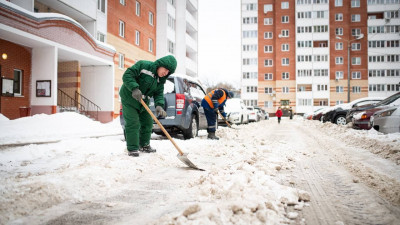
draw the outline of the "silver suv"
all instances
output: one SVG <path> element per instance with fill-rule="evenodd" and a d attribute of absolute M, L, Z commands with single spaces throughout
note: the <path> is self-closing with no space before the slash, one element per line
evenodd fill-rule
<path fill-rule="evenodd" d="M 159 120 L 166 130 L 171 134 L 183 134 L 184 139 L 189 139 L 198 136 L 198 131 L 201 129 L 207 129 L 207 123 L 203 108 L 200 106 L 202 100 L 206 94 L 200 82 L 195 78 L 186 75 L 174 74 L 169 76 L 164 86 L 164 96 L 165 104 L 164 109 L 168 115 L 164 118 L 159 118 Z M 162 131 L 154 121 L 153 132 L 160 135 L 164 135 Z M 125 134 L 125 122 L 122 115 L 122 108 L 120 111 L 120 122 Z M 155 115 L 154 102 L 151 98 L 150 108 Z"/>

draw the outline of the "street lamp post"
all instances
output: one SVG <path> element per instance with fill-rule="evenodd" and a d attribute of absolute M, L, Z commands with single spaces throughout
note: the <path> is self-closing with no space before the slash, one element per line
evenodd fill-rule
<path fill-rule="evenodd" d="M 362 39 L 364 36 L 364 34 L 360 34 L 357 38 L 351 40 L 347 40 L 342 38 L 338 36 L 336 36 L 336 39 L 338 39 L 346 41 L 348 45 L 347 46 L 347 54 L 348 58 L 347 69 L 347 84 L 348 88 L 347 97 L 347 101 L 349 104 L 350 100 L 350 56 L 351 42 L 353 41 Z"/>

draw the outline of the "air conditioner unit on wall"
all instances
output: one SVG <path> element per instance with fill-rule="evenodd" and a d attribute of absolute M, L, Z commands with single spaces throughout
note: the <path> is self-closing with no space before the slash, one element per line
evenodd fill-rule
<path fill-rule="evenodd" d="M 390 18 L 385 18 L 385 23 L 389 23 L 390 22 Z"/>

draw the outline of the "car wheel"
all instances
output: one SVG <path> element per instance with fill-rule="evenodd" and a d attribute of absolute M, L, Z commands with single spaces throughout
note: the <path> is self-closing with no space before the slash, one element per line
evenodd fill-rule
<path fill-rule="evenodd" d="M 192 115 L 190 124 L 188 129 L 183 130 L 183 133 L 184 139 L 190 139 L 196 137 L 198 134 L 198 127 L 197 120 L 195 115 Z"/>
<path fill-rule="evenodd" d="M 241 119 L 239 124 L 243 124 L 243 116 L 242 114 Z"/>
<path fill-rule="evenodd" d="M 346 122 L 346 118 L 343 116 L 338 116 L 337 118 L 336 116 L 335 123 L 338 125 L 346 125 L 347 123 Z"/>

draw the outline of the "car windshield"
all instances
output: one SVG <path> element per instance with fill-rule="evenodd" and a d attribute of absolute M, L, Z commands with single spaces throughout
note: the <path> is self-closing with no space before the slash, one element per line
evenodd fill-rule
<path fill-rule="evenodd" d="M 384 105 L 387 105 L 393 102 L 399 98 L 400 98 L 400 92 L 387 98 L 376 104 L 380 106 Z"/>

